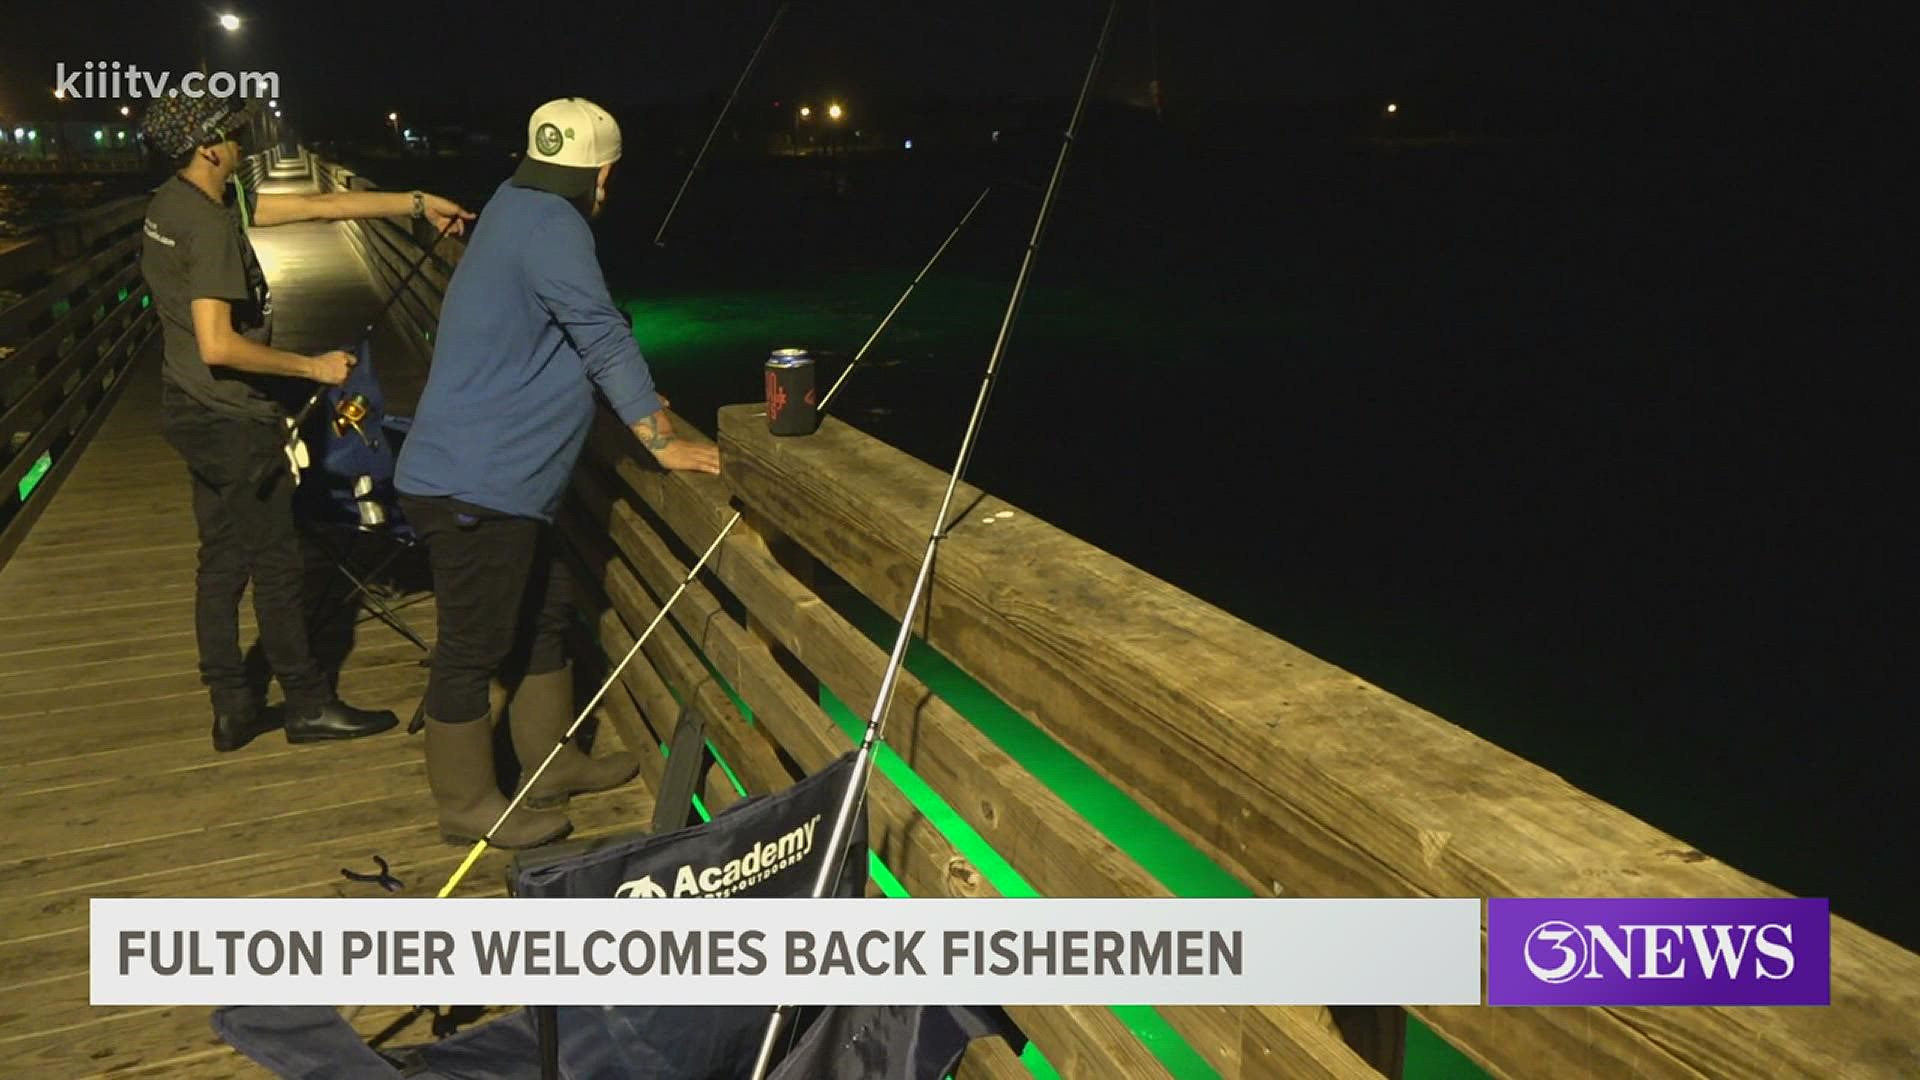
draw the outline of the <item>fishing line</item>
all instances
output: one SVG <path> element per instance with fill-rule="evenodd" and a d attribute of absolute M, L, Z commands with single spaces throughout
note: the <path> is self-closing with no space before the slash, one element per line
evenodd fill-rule
<path fill-rule="evenodd" d="M 443 898 L 449 896 L 490 844 L 493 837 L 602 699 L 637 653 L 743 516 L 737 510 L 688 571 L 672 594 L 662 604 L 659 610 L 541 763 L 522 784 L 519 791 L 483 837 L 477 841 L 436 896 Z M 991 191 L 990 187 L 982 191 L 857 352 L 817 407 L 822 414 L 838 390 L 927 274 L 958 235 Z"/>
<path fill-rule="evenodd" d="M 1031 269 L 1093 83 L 1103 55 L 1118 0 L 1111 0 L 1017 275 L 944 496 L 927 539 L 926 548 L 900 620 L 900 627 L 856 757 L 854 768 L 842 798 L 810 898 L 822 898 L 837 885 L 855 806 L 864 798 L 878 743 L 911 635 L 914 617 L 927 587 L 938 544 L 945 538 L 952 501 L 972 452 L 1011 328 L 1028 284 Z M 781 1005 L 772 1010 L 751 1080 L 764 1080 L 789 1006 Z"/>
<path fill-rule="evenodd" d="M 662 239 L 667 226 L 700 164 L 739 92 L 756 63 L 761 52 L 774 32 L 790 3 L 782 2 L 776 11 L 765 34 L 742 72 L 695 158 L 658 229 L 653 240 L 654 247 L 665 247 Z"/>

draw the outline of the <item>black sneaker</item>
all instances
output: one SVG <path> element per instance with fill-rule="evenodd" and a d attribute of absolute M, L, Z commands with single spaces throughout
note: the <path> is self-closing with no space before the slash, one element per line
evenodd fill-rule
<path fill-rule="evenodd" d="M 398 726 L 397 716 L 390 710 L 366 710 L 353 707 L 336 699 L 323 706 L 300 709 L 289 707 L 286 712 L 285 729 L 287 741 L 291 743 L 305 743 L 348 739 L 377 734 Z"/>

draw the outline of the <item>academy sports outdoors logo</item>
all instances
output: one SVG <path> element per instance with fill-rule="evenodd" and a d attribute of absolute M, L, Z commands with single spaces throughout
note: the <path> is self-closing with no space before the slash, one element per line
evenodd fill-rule
<path fill-rule="evenodd" d="M 1795 898 L 1715 899 L 1490 899 L 1488 911 L 1488 1001 L 1489 1005 L 1564 1006 L 1735 1006 L 1830 1005 L 1830 917 L 1828 900 Z"/>
<path fill-rule="evenodd" d="M 675 873 L 671 892 L 655 881 L 652 874 L 624 882 L 615 892 L 616 897 L 639 898 L 693 897 L 706 898 L 723 898 L 760 883 L 803 860 L 810 851 L 821 815 L 816 814 L 798 827 L 772 841 L 754 842 L 746 852 L 719 865 L 700 867 L 684 863 Z"/>

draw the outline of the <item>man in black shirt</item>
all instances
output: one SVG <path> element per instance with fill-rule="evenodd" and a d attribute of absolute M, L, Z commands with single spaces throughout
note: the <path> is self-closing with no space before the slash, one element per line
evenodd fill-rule
<path fill-rule="evenodd" d="M 201 675 L 213 701 L 215 750 L 235 750 L 269 727 L 258 693 L 249 685 L 239 642 L 238 603 L 250 579 L 262 648 L 286 696 L 285 731 L 290 743 L 373 735 L 397 725 L 393 712 L 356 709 L 338 699 L 310 648 L 301 596 L 305 561 L 291 506 L 293 482 L 284 469 L 265 487 L 249 482 L 260 462 L 282 457 L 288 383 L 342 384 L 355 359 L 341 350 L 307 357 L 271 347 L 272 296 L 227 185 L 241 160 L 247 113 L 224 98 L 180 95 L 157 100 L 141 121 L 148 147 L 168 159 L 173 173 L 155 192 L 147 208 L 141 266 L 163 328 L 162 419 L 164 435 L 188 464 L 200 543 L 196 599 L 196 631 Z M 328 195 L 246 195 L 255 226 L 310 220 L 412 216 L 430 218 L 458 234 L 473 215 L 436 195 L 359 192 Z"/>

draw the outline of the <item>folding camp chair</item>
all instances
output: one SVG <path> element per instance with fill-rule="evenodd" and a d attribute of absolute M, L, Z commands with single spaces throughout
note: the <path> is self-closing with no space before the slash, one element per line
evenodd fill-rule
<path fill-rule="evenodd" d="M 401 514 L 393 481 L 398 452 L 412 418 L 386 414 L 384 399 L 373 365 L 369 345 L 361 343 L 357 362 L 343 385 L 329 389 L 301 432 L 314 466 L 301 472 L 294 501 L 296 519 L 314 548 L 352 587 L 338 603 L 357 614 L 362 607 L 431 657 L 431 646 L 400 614 L 401 609 L 426 597 L 425 589 L 408 588 L 394 571 L 406 557 L 425 552 L 422 541 Z M 318 614 L 322 621 L 333 611 L 330 602 Z"/>

